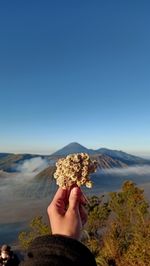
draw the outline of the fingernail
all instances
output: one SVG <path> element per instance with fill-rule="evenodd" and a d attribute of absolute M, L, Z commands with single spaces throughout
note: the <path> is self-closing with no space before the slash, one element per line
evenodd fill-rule
<path fill-rule="evenodd" d="M 75 195 L 79 195 L 80 193 L 80 191 L 78 187 L 74 187 L 72 190 L 72 194 Z"/>

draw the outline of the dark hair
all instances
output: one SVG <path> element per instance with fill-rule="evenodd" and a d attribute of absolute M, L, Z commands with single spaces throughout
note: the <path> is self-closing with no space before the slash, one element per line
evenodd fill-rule
<path fill-rule="evenodd" d="M 11 248 L 11 247 L 5 244 L 3 246 L 2 244 L 1 251 L 10 252 Z"/>

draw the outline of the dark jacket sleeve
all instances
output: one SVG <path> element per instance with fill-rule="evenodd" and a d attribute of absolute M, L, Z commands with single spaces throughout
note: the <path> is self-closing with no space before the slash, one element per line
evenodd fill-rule
<path fill-rule="evenodd" d="M 30 246 L 28 252 L 28 256 L 25 261 L 21 263 L 21 266 L 49 266 L 47 265 L 54 266 L 88 266 L 96 266 L 95 258 L 88 248 L 80 242 L 74 239 L 60 235 L 47 235 L 45 236 L 39 237 L 34 240 Z"/>

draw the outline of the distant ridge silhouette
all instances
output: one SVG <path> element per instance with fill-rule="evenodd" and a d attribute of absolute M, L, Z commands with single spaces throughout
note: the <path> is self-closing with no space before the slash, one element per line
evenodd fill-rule
<path fill-rule="evenodd" d="M 100 148 L 95 150 L 91 149 L 89 149 L 86 147 L 76 142 L 72 142 L 58 150 L 52 154 L 48 155 L 28 154 L 22 154 L 4 153 L 0 153 L 0 170 L 3 170 L 9 172 L 15 172 L 19 163 L 23 163 L 25 160 L 29 160 L 36 157 L 40 157 L 49 161 L 51 166 L 53 161 L 54 162 L 60 157 L 64 157 L 68 155 L 68 154 L 77 153 L 87 153 L 91 156 L 95 156 L 100 160 L 102 165 L 102 161 L 105 162 L 113 167 L 121 166 L 122 163 L 127 166 L 134 165 L 142 165 L 146 164 L 150 165 L 150 160 L 149 160 L 132 155 L 118 150 L 113 150 L 105 148 Z"/>
<path fill-rule="evenodd" d="M 96 155 L 100 154 L 108 156 L 112 158 L 112 159 L 119 160 L 124 163 L 128 165 L 139 164 L 150 164 L 150 160 L 144 159 L 137 156 L 132 155 L 124 152 L 123 151 L 107 149 L 108 148 L 100 148 L 95 150 L 86 148 L 86 147 L 76 142 L 71 142 L 71 143 L 65 146 L 54 153 L 53 152 L 52 156 L 66 156 L 69 154 L 75 153 L 79 153 L 84 152 L 82 153 L 87 153 L 90 155 Z"/>
<path fill-rule="evenodd" d="M 65 156 L 72 153 L 80 153 L 84 152 L 83 153 L 93 154 L 96 152 L 94 151 L 95 150 L 89 149 L 80 144 L 76 142 L 71 142 L 71 143 L 65 146 L 61 149 L 52 154 L 52 155 L 57 156 L 63 156 L 61 155 Z"/>

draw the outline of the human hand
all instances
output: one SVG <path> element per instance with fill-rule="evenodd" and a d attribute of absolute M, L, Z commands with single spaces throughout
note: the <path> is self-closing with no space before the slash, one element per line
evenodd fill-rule
<path fill-rule="evenodd" d="M 80 188 L 79 187 L 75 187 L 71 189 L 71 190 L 59 188 L 56 193 L 50 205 L 49 205 L 47 210 L 50 222 L 52 233 L 53 234 L 58 234 L 63 235 L 74 238 L 78 240 L 80 239 L 82 229 L 87 220 L 87 215 L 83 205 L 84 200 L 82 192 Z"/>

